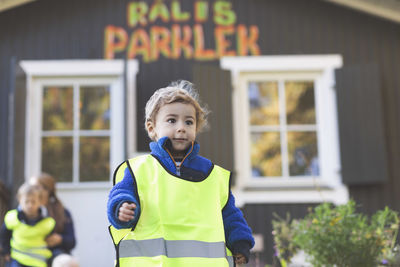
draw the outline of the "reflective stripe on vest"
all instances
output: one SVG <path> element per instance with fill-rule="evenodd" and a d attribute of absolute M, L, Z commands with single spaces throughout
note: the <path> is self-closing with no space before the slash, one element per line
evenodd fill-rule
<path fill-rule="evenodd" d="M 41 256 L 37 254 L 24 251 L 21 251 L 17 249 L 13 249 L 14 252 L 26 255 L 33 258 L 37 259 L 43 262 L 46 262 L 47 260 L 47 258 L 43 256 Z"/>
<path fill-rule="evenodd" d="M 157 239 L 139 240 L 122 240 L 119 247 L 120 257 L 152 257 L 162 255 L 172 258 L 183 257 L 193 257 L 216 258 L 222 258 L 226 256 L 225 246 L 224 242 L 216 242 L 212 243 L 193 240 L 166 240 L 162 238 Z"/>
<path fill-rule="evenodd" d="M 229 266 L 233 266 L 233 256 L 226 256 L 226 248 L 224 242 L 218 242 L 212 243 L 193 240 L 166 240 L 162 238 L 157 239 L 141 240 L 122 240 L 119 246 L 119 254 L 120 258 L 137 257 L 144 257 L 165 256 L 169 258 L 191 257 L 214 258 L 221 258 L 226 257 L 229 263 Z"/>
<path fill-rule="evenodd" d="M 228 200 L 229 192 L 229 179 L 230 173 L 218 166 L 214 166 L 214 168 L 206 179 L 200 182 L 190 182 L 168 173 L 152 155 L 147 155 L 129 160 L 129 165 L 135 177 L 141 208 L 141 215 L 134 231 L 118 230 L 109 228 L 117 249 L 117 262 L 122 266 L 128 266 L 135 263 L 139 266 L 189 266 L 193 267 L 208 266 L 233 266 L 233 258 L 231 252 L 226 249 L 222 215 L 222 210 Z M 121 180 L 116 176 L 115 182 Z M 115 174 L 122 173 L 118 169 Z"/>
<path fill-rule="evenodd" d="M 12 238 L 10 243 L 11 247 L 11 257 L 22 264 L 29 266 L 47 266 L 46 260 L 51 257 L 52 253 L 47 247 L 45 237 L 54 229 L 55 223 L 54 218 L 48 217 L 44 218 L 34 225 L 28 225 L 22 222 L 18 218 L 18 210 L 11 210 L 6 215 L 4 221 L 7 228 L 12 231 Z"/>

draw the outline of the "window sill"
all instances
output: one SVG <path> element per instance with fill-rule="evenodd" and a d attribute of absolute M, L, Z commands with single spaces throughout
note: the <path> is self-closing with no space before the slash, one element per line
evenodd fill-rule
<path fill-rule="evenodd" d="M 268 185 L 264 182 L 262 187 L 258 187 L 246 185 L 245 187 L 239 188 L 236 187 L 232 188 L 232 193 L 234 194 L 237 206 L 241 207 L 247 204 L 285 204 L 308 203 L 315 203 L 330 202 L 337 205 L 346 203 L 349 199 L 349 192 L 347 186 L 341 184 L 331 185 L 333 184 L 323 183 L 316 184 L 304 183 L 300 185 L 301 186 L 291 183 L 284 183 L 281 180 L 280 183 L 271 183 Z"/>
<path fill-rule="evenodd" d="M 62 191 L 67 191 L 84 190 L 91 189 L 95 190 L 102 189 L 108 189 L 108 190 L 112 188 L 112 182 L 86 182 L 74 183 L 58 182 L 57 185 L 57 189 L 61 190 Z"/>
<path fill-rule="evenodd" d="M 334 188 L 341 185 L 340 179 L 341 178 L 337 176 L 324 179 L 320 177 L 298 176 L 300 177 L 282 178 L 252 178 L 245 182 L 244 188 L 252 190 L 260 190 L 268 189 L 266 190 L 277 189 L 285 189 L 292 188 L 296 189 L 329 188 Z"/>

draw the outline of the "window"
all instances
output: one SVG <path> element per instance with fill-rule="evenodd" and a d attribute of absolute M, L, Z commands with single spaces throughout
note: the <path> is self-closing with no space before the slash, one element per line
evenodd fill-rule
<path fill-rule="evenodd" d="M 313 80 L 302 80 L 276 79 L 266 80 L 264 77 L 263 80 L 250 80 L 247 82 L 249 113 L 250 143 L 250 157 L 252 178 L 265 178 L 286 177 L 291 178 L 305 176 L 319 176 L 316 117 L 315 116 L 314 87 Z"/>
<path fill-rule="evenodd" d="M 341 183 L 338 134 L 336 114 L 336 99 L 334 87 L 334 69 L 341 67 L 341 57 L 337 55 L 327 55 L 325 56 L 272 56 L 250 57 L 226 57 L 221 60 L 222 68 L 231 70 L 233 89 L 234 137 L 236 185 L 234 189 L 242 202 L 318 202 L 331 199 L 335 202 L 345 202 L 348 198 L 347 188 Z"/>
<path fill-rule="evenodd" d="M 24 61 L 20 63 L 27 75 L 28 86 L 27 95 L 27 116 L 26 173 L 27 177 L 43 172 L 51 173 L 61 182 L 72 185 L 76 184 L 110 182 L 112 171 L 125 157 L 125 153 L 127 142 L 125 142 L 124 104 L 127 98 L 124 94 L 124 74 L 125 70 L 123 61 L 106 61 L 102 60 L 86 61 L 76 60 L 78 61 Z M 133 78 L 137 71 L 136 61 L 131 61 L 126 69 Z M 131 91 L 134 83 L 130 79 L 131 85 Z"/>

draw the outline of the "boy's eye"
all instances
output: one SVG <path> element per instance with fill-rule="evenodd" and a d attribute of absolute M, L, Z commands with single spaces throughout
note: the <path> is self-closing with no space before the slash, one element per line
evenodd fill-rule
<path fill-rule="evenodd" d="M 189 120 L 185 122 L 187 123 L 185 124 L 189 125 L 193 125 L 193 121 Z"/>
<path fill-rule="evenodd" d="M 166 121 L 169 123 L 174 123 L 177 121 L 173 118 L 171 118 Z"/>

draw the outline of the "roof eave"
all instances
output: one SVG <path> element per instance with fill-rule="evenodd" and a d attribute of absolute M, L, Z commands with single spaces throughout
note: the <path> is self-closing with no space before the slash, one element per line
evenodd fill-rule
<path fill-rule="evenodd" d="M 400 24 L 400 3 L 395 3 L 392 1 L 390 5 L 380 4 L 376 1 L 356 0 L 325 0 L 323 1 L 330 2 L 351 8 L 373 15 L 393 21 Z M 385 2 L 389 4 L 389 1 Z M 378 2 L 382 3 L 382 1 Z"/>
<path fill-rule="evenodd" d="M 35 0 L 0 0 L 0 12 L 2 12 L 16 7 L 21 5 L 26 4 L 30 2 L 37 1 Z"/>

